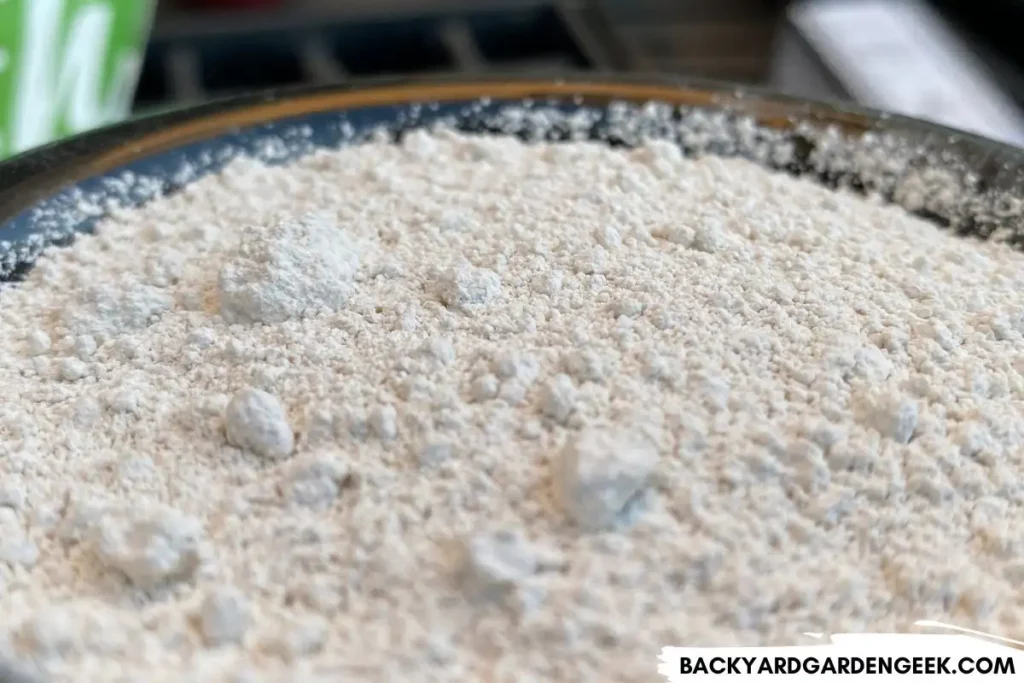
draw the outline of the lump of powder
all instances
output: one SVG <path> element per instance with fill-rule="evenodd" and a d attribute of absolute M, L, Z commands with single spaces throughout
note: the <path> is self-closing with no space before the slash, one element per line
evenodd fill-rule
<path fill-rule="evenodd" d="M 154 505 L 141 508 L 131 507 L 108 512 L 95 528 L 92 540 L 92 550 L 103 564 L 121 572 L 135 585 L 141 588 L 154 588 L 167 581 L 188 579 L 199 565 L 199 543 L 202 537 L 202 528 L 200 522 L 165 506 Z"/>
<path fill-rule="evenodd" d="M 354 278 L 359 266 L 359 256 L 356 246 L 349 236 L 334 222 L 321 215 L 309 215 L 301 218 L 280 220 L 266 228 L 248 227 L 243 231 L 235 255 L 227 260 L 221 268 L 218 283 L 219 312 L 226 321 L 241 323 L 274 323 L 311 314 L 323 309 L 335 311 L 342 306 L 352 291 Z"/>
<path fill-rule="evenodd" d="M 285 458 L 293 452 L 295 439 L 284 408 L 275 396 L 258 389 L 246 388 L 236 394 L 227 405 L 224 419 L 227 438 L 229 443 L 252 452 L 261 457 L 273 460 Z"/>
<path fill-rule="evenodd" d="M 173 306 L 173 298 L 161 289 L 137 282 L 122 284 L 101 284 L 85 288 L 64 311 L 61 320 L 71 335 L 90 335 L 102 338 L 109 338 L 128 332 L 144 328 Z M 44 346 L 41 339 L 35 339 L 36 349 Z"/>
<path fill-rule="evenodd" d="M 555 476 L 556 492 L 566 514 L 580 526 L 590 529 L 599 529 L 612 526 L 626 507 L 644 488 L 658 459 L 658 450 L 641 432 L 627 428 L 598 426 L 587 428 L 571 437 L 560 454 Z"/>

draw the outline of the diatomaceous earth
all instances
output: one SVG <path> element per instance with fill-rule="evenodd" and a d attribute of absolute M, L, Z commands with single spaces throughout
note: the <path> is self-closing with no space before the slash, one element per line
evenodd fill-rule
<path fill-rule="evenodd" d="M 959 238 L 882 202 L 827 190 L 737 159 L 685 158 L 666 141 L 619 150 L 596 143 L 526 144 L 515 139 L 415 131 L 398 144 L 379 142 L 315 153 L 282 168 L 244 160 L 139 209 L 116 213 L 68 249 L 49 251 L 23 282 L 0 291 L 0 665 L 51 681 L 517 681 L 652 681 L 663 645 L 804 644 L 803 632 L 905 631 L 917 619 L 936 619 L 1019 639 L 1024 563 L 1021 480 L 1024 469 L 1024 256 L 1004 245 Z"/>

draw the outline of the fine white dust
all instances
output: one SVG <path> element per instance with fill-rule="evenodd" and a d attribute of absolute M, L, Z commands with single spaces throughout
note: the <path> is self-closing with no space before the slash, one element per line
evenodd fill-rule
<path fill-rule="evenodd" d="M 1021 534 L 1024 372 L 1024 256 L 1005 245 L 960 238 L 874 199 L 833 191 L 738 160 L 683 157 L 672 144 L 654 142 L 629 151 L 587 142 L 553 144 L 419 131 L 400 144 L 377 142 L 313 154 L 279 168 L 246 159 L 139 209 L 116 211 L 70 248 L 49 251 L 22 283 L 4 287 L 0 301 L 0 676 L 24 669 L 54 681 L 161 681 L 398 680 L 415 670 L 417 681 L 649 680 L 665 645 L 795 644 L 806 631 L 900 630 L 925 617 L 1020 638 L 1024 544 Z"/>

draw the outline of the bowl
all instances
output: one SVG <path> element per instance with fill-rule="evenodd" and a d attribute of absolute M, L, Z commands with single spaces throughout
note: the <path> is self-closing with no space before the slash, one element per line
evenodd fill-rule
<path fill-rule="evenodd" d="M 317 148 L 337 146 L 373 134 L 402 135 L 406 130 L 444 119 L 467 131 L 500 131 L 526 137 L 601 139 L 616 145 L 634 145 L 648 135 L 668 135 L 688 152 L 746 156 L 785 173 L 811 176 L 828 185 L 879 195 L 958 233 L 1024 244 L 1024 214 L 1019 197 L 1024 196 L 1024 151 L 985 138 L 917 120 L 852 106 L 812 102 L 756 89 L 676 77 L 585 74 L 549 80 L 513 77 L 397 78 L 252 94 L 133 120 L 51 144 L 0 163 L 0 281 L 20 278 L 46 247 L 68 243 L 77 232 L 88 231 L 113 207 L 136 205 L 217 170 L 239 155 L 252 155 L 275 164 Z M 578 125 L 539 129 L 535 122 L 551 109 L 574 115 Z"/>

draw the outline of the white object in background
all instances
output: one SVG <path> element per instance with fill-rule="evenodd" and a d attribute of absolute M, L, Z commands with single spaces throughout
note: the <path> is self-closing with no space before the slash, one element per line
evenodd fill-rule
<path fill-rule="evenodd" d="M 1013 101 L 996 84 L 979 61 L 937 13 L 917 0 L 804 0 L 789 9 L 790 20 L 804 36 L 854 98 L 864 105 L 929 120 L 1024 147 L 1024 121 Z"/>

